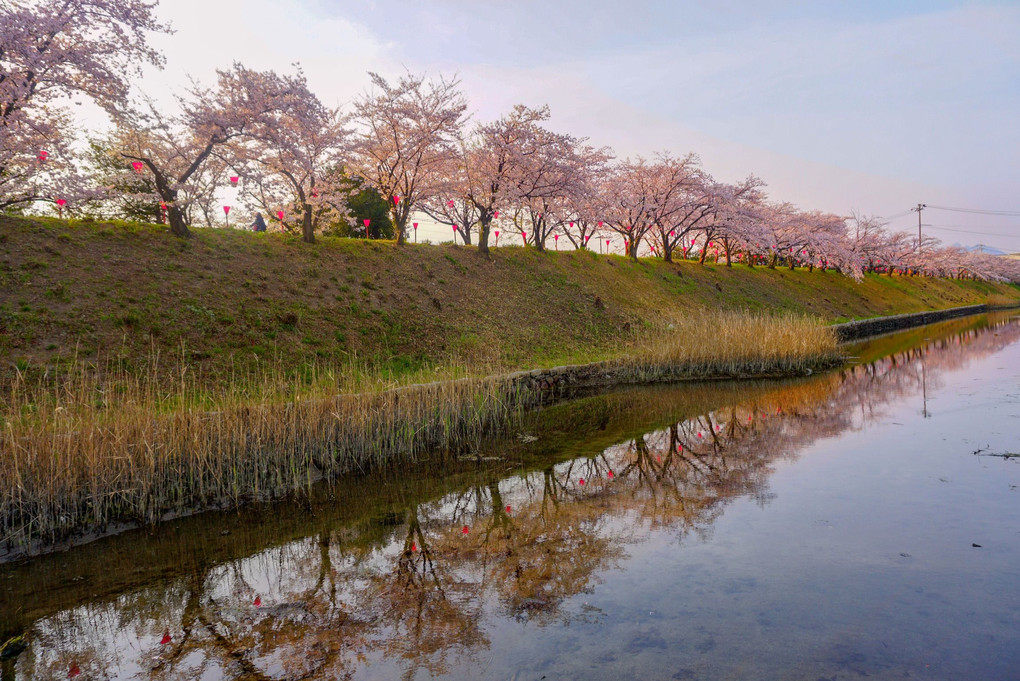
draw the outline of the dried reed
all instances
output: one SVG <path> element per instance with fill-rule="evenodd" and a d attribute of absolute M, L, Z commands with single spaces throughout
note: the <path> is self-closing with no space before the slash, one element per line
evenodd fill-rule
<path fill-rule="evenodd" d="M 253 376 L 238 377 L 226 388 L 214 393 L 187 367 L 166 372 L 156 357 L 140 370 L 114 364 L 102 368 L 75 362 L 67 372 L 30 379 L 20 372 L 6 384 L 0 423 L 0 539 L 9 546 L 50 543 L 77 532 L 102 529 L 113 523 L 148 523 L 205 508 L 239 505 L 251 500 L 279 497 L 323 477 L 415 460 L 427 452 L 451 450 L 512 424 L 516 414 L 542 397 L 514 376 L 471 377 L 464 368 L 448 367 L 437 381 L 398 386 L 354 365 L 309 368 L 302 376 L 287 375 L 279 366 L 267 365 Z M 783 374 L 831 364 L 837 356 L 833 333 L 814 320 L 708 313 L 679 319 L 627 347 L 611 362 L 613 380 L 626 381 Z"/>

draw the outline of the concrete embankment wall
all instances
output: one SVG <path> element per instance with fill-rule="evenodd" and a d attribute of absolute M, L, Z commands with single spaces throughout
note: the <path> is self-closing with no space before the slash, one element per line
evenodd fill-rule
<path fill-rule="evenodd" d="M 993 309 L 1007 309 L 982 304 L 952 308 L 943 310 L 897 315 L 867 319 L 834 325 L 834 329 L 840 342 L 846 342 L 952 319 L 987 312 Z"/>
<path fill-rule="evenodd" d="M 710 375 L 702 376 L 682 375 L 664 367 L 636 371 L 631 367 L 624 368 L 609 362 L 581 365 L 573 365 L 517 372 L 504 377 L 512 386 L 512 391 L 518 391 L 539 402 L 551 399 L 560 399 L 581 393 L 626 384 L 682 380 L 741 378 L 765 378 L 761 374 L 735 375 L 730 376 Z M 846 342 L 966 316 L 984 313 L 996 309 L 1011 309 L 981 304 L 934 311 L 888 316 L 850 322 L 832 326 L 839 341 Z M 775 376 L 789 376 L 792 372 Z"/>

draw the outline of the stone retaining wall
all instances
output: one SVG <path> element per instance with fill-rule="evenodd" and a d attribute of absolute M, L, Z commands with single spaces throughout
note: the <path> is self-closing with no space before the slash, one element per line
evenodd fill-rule
<path fill-rule="evenodd" d="M 987 312 L 991 307 L 984 304 L 952 308 L 943 310 L 904 314 L 861 320 L 835 325 L 833 327 L 840 342 L 852 341 L 895 331 L 929 324 L 955 318 Z"/>

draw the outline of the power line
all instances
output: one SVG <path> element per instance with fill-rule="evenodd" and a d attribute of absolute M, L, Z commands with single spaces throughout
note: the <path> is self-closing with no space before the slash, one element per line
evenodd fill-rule
<path fill-rule="evenodd" d="M 880 217 L 879 219 L 890 221 L 909 215 L 911 212 L 915 212 L 913 208 L 907 210 L 892 216 L 886 217 Z"/>
<path fill-rule="evenodd" d="M 927 207 L 934 209 L 954 212 L 985 215 L 1002 216 L 1007 216 L 1020 217 L 1020 211 L 1007 211 L 983 209 L 963 208 L 939 206 L 928 204 Z"/>
<path fill-rule="evenodd" d="M 935 225 L 928 225 L 933 229 L 956 232 L 981 235 L 994 236 L 1009 238 L 1015 238 L 1020 237 L 1018 234 L 1011 234 L 993 233 L 981 231 L 977 231 L 947 227 L 943 227 Z"/>

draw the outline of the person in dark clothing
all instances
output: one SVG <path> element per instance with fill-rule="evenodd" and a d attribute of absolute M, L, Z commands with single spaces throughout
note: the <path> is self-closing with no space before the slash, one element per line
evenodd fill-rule
<path fill-rule="evenodd" d="M 255 232 L 266 232 L 267 226 L 260 212 L 257 212 L 255 220 L 252 225 L 252 227 Z"/>

